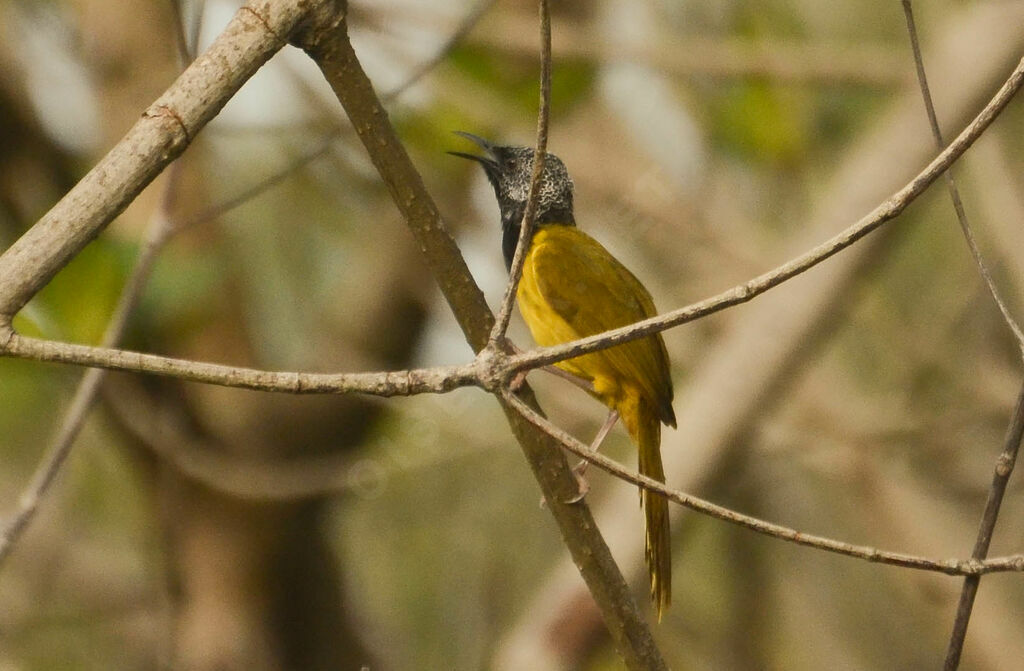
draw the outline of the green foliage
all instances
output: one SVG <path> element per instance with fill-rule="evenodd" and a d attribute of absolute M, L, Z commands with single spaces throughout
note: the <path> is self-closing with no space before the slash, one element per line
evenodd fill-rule
<path fill-rule="evenodd" d="M 44 324 L 39 326 L 44 330 L 51 325 L 57 332 L 46 334 L 50 337 L 92 344 L 100 340 L 109 321 L 123 284 L 138 250 L 135 244 L 116 241 L 106 236 L 91 243 L 60 272 L 34 299 L 36 306 L 46 317 Z"/>
<path fill-rule="evenodd" d="M 485 48 L 473 46 L 460 46 L 453 50 L 450 59 L 454 66 L 478 84 L 486 88 L 490 96 L 510 106 L 508 117 L 528 119 L 536 115 L 538 100 L 537 80 L 539 67 L 535 59 L 527 58 L 514 60 Z M 552 68 L 552 89 L 551 110 L 552 116 L 560 115 L 568 112 L 576 105 L 584 101 L 592 86 L 596 69 L 594 65 L 583 60 L 561 59 Z M 472 106 L 472 100 L 466 100 L 458 103 Z"/>

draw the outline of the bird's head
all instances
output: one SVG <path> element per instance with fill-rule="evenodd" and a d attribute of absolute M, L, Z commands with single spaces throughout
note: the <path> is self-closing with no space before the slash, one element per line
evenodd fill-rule
<path fill-rule="evenodd" d="M 493 187 L 498 201 L 504 227 L 518 229 L 524 213 L 532 176 L 534 149 L 529 147 L 497 145 L 469 133 L 458 131 L 455 133 L 477 144 L 486 153 L 479 155 L 453 151 L 448 153 L 480 163 Z M 574 224 L 573 209 L 573 183 L 563 162 L 556 156 L 550 153 L 545 156 L 543 175 L 539 186 L 536 221 L 540 226 L 547 223 Z"/>

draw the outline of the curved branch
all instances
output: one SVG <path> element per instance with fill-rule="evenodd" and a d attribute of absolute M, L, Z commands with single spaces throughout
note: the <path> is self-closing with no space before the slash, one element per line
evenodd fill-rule
<path fill-rule="evenodd" d="M 907 185 L 854 224 L 825 242 L 775 269 L 709 298 L 637 323 L 557 346 L 536 349 L 511 357 L 509 364 L 512 372 L 532 369 L 633 340 L 683 324 L 736 305 L 744 303 L 802 273 L 850 246 L 897 216 L 924 191 L 970 147 L 999 115 L 1024 83 L 1024 59 L 1022 59 L 996 94 L 959 136 Z"/>
<path fill-rule="evenodd" d="M 973 259 L 981 277 L 1007 325 L 1017 342 L 1018 348 L 1024 356 L 1024 332 L 1010 312 L 999 291 L 978 245 L 966 214 L 958 188 L 951 172 L 947 171 L 944 176 L 957 219 Z M 907 24 L 917 77 L 932 134 L 938 151 L 942 150 L 944 141 L 933 102 L 921 52 L 910 0 L 903 0 L 902 4 Z"/>
<path fill-rule="evenodd" d="M 808 534 L 735 511 L 678 490 L 671 489 L 661 482 L 627 469 L 608 457 L 594 451 L 541 416 L 508 391 L 503 391 L 504 399 L 529 422 L 558 442 L 560 446 L 619 479 L 642 488 L 661 494 L 671 501 L 702 514 L 747 528 L 761 534 L 813 548 L 877 563 L 960 576 L 973 576 L 998 572 L 1024 572 L 1024 553 L 985 560 L 969 559 L 938 560 L 902 553 L 879 550 L 868 546 L 857 545 L 812 534 Z"/>

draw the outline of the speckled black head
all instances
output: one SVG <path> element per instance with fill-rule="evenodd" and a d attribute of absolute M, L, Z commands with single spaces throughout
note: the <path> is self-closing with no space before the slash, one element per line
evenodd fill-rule
<path fill-rule="evenodd" d="M 481 164 L 494 189 L 501 215 L 503 235 L 503 251 L 507 266 L 511 265 L 527 200 L 532 175 L 534 148 L 526 147 L 497 145 L 471 134 L 458 131 L 455 133 L 472 141 L 486 152 L 483 156 L 459 152 L 448 152 L 454 155 L 473 160 Z M 538 226 L 553 224 L 575 225 L 573 213 L 573 183 L 563 162 L 556 156 L 550 153 L 545 156 L 544 170 L 539 188 L 536 221 Z"/>

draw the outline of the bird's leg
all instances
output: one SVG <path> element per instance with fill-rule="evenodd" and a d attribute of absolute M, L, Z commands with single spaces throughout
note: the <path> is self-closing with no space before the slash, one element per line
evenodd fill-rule
<path fill-rule="evenodd" d="M 564 370 L 554 365 L 545 365 L 541 369 L 565 380 L 589 393 L 594 393 L 593 383 L 589 380 Z"/>
<path fill-rule="evenodd" d="M 597 452 L 606 437 L 619 419 L 619 413 L 615 410 L 611 410 L 608 415 L 604 423 L 589 446 L 589 452 Z M 570 500 L 569 503 L 575 503 L 582 499 L 589 491 L 589 483 L 584 476 L 589 463 L 588 461 L 582 460 L 572 468 L 573 474 L 577 481 L 579 489 L 577 496 Z"/>

